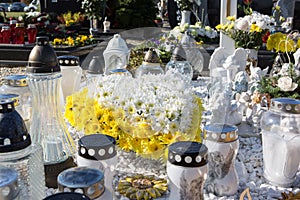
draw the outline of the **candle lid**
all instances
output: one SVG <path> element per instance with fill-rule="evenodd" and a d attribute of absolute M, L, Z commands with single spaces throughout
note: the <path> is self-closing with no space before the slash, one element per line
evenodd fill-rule
<path fill-rule="evenodd" d="M 65 56 L 60 56 L 58 57 L 58 61 L 60 66 L 79 66 L 79 57 L 70 55 L 63 55 Z"/>
<path fill-rule="evenodd" d="M 168 161 L 173 164 L 176 165 L 186 167 L 199 167 L 203 166 L 207 164 L 207 155 L 208 149 L 204 144 L 196 142 L 186 141 L 179 141 L 181 142 L 176 142 L 171 144 L 168 149 Z"/>
<path fill-rule="evenodd" d="M 111 51 L 117 51 L 121 53 L 121 52 L 126 54 L 129 53 L 129 50 L 125 41 L 119 34 L 115 34 L 111 40 L 109 41 L 107 46 L 103 53 L 104 55 L 110 52 Z"/>
<path fill-rule="evenodd" d="M 195 40 L 191 35 L 190 31 L 185 31 L 185 32 L 180 42 L 182 46 L 187 47 L 195 47 L 196 42 Z"/>
<path fill-rule="evenodd" d="M 14 101 L 14 105 L 15 107 L 19 105 L 19 95 L 17 94 L 0 94 L 0 100 L 12 100 Z"/>
<path fill-rule="evenodd" d="M 183 45 L 178 44 L 180 45 L 177 45 L 173 52 L 172 56 L 172 60 L 177 61 L 186 61 L 186 53 L 182 46 Z"/>
<path fill-rule="evenodd" d="M 15 110 L 14 105 L 14 101 L 12 100 L 6 100 L 0 99 L 0 153 L 4 153 L 21 150 L 31 145 L 31 140 L 30 135 L 29 135 L 24 122 L 22 118 L 19 113 Z"/>
<path fill-rule="evenodd" d="M 155 49 L 154 48 L 150 48 L 147 52 L 144 58 L 144 62 L 151 63 L 160 63 L 160 60 L 158 54 L 157 54 Z"/>
<path fill-rule="evenodd" d="M 105 187 L 104 186 L 104 175 L 99 169 L 87 167 L 73 167 L 75 168 L 70 168 L 61 172 L 58 176 L 57 178 L 58 186 L 59 191 L 70 192 L 76 192 L 87 195 L 89 198 L 94 199 L 102 195 L 104 191 Z"/>
<path fill-rule="evenodd" d="M 3 200 L 9 200 L 13 199 L 18 196 L 19 192 L 18 181 L 18 174 L 16 170 L 15 169 L 2 166 L 0 166 L 0 199 Z"/>
<path fill-rule="evenodd" d="M 59 193 L 49 196 L 43 199 L 46 200 L 90 200 L 90 198 L 83 194 L 78 193 L 74 192 L 61 192 L 63 193 Z"/>
<path fill-rule="evenodd" d="M 116 142 L 114 138 L 110 136 L 102 134 L 93 134 L 91 135 L 86 135 L 79 139 L 78 144 L 79 148 L 78 153 L 78 155 L 87 159 L 94 160 L 103 160 L 111 158 L 115 156 L 116 156 L 116 151 L 115 146 Z"/>
<path fill-rule="evenodd" d="M 209 140 L 217 142 L 232 142 L 238 139 L 237 127 L 232 125 L 222 124 L 209 124 L 211 125 L 206 125 L 204 128 L 204 135 L 205 140 Z"/>
<path fill-rule="evenodd" d="M 93 56 L 92 60 L 90 61 L 89 66 L 87 70 L 87 73 L 94 74 L 103 74 L 104 72 L 104 68 L 101 63 L 99 59 L 101 58 L 98 56 Z"/>
<path fill-rule="evenodd" d="M 60 66 L 59 66 L 56 53 L 49 43 L 49 37 L 45 36 L 41 36 L 36 38 L 36 44 L 34 48 L 30 52 L 27 66 L 26 71 L 29 73 L 47 73 L 60 72 Z"/>
<path fill-rule="evenodd" d="M 11 76 L 7 76 L 3 78 L 3 82 L 6 86 L 7 85 L 15 87 L 21 87 L 28 86 L 27 77 L 26 75 L 9 75 Z"/>
<path fill-rule="evenodd" d="M 296 114 L 300 114 L 300 101 L 295 99 L 289 98 L 273 98 L 272 100 L 271 98 L 271 103 L 270 108 L 273 110 L 275 110 L 287 113 Z"/>

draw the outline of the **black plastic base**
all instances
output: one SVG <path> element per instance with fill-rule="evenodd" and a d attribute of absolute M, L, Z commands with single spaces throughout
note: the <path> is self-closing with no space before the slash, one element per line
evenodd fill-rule
<path fill-rule="evenodd" d="M 76 167 L 76 165 L 72 157 L 69 157 L 68 159 L 60 163 L 53 164 L 47 165 L 46 164 L 44 165 L 45 171 L 45 176 L 46 186 L 50 188 L 56 188 L 58 187 L 57 182 L 57 176 L 58 176 L 60 172 L 64 171 L 64 170 L 69 168 Z"/>

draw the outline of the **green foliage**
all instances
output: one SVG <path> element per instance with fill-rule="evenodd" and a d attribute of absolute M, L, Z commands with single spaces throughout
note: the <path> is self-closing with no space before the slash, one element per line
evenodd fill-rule
<path fill-rule="evenodd" d="M 96 19 L 101 20 L 102 14 L 104 9 L 106 5 L 106 1 L 104 0 L 83 0 L 81 3 L 81 8 L 84 10 L 84 14 L 90 19 Z M 76 0 L 78 1 L 80 0 Z"/>
<path fill-rule="evenodd" d="M 154 1 L 150 0 L 118 0 L 118 6 L 116 9 L 116 19 L 118 28 L 123 28 L 128 29 L 142 27 L 150 27 L 155 26 L 154 20 L 155 20 L 157 12 L 158 12 L 157 8 L 155 6 Z"/>

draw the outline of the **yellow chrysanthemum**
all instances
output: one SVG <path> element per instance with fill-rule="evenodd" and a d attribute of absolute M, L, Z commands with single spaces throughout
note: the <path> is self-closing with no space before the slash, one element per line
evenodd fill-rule
<path fill-rule="evenodd" d="M 166 134 L 160 134 L 158 137 L 158 138 L 160 141 L 160 143 L 165 144 L 171 144 L 174 140 L 174 135 L 170 132 Z"/>
<path fill-rule="evenodd" d="M 230 21 L 235 21 L 236 17 L 237 16 L 228 16 L 226 19 Z"/>
<path fill-rule="evenodd" d="M 63 41 L 62 39 L 56 38 L 53 40 L 53 44 L 56 45 L 61 45 Z"/>
<path fill-rule="evenodd" d="M 156 141 L 150 141 L 152 142 L 147 142 L 147 153 L 150 154 L 156 153 L 164 148 L 165 146 Z"/>
<path fill-rule="evenodd" d="M 250 32 L 261 32 L 262 30 L 258 25 L 254 24 L 252 24 L 250 30 Z"/>

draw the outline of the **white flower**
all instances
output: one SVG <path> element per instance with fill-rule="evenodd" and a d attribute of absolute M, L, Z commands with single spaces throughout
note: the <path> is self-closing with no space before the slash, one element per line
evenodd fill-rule
<path fill-rule="evenodd" d="M 248 20 L 244 18 L 239 18 L 236 22 L 235 26 L 236 28 L 236 29 L 244 31 L 248 31 L 250 27 L 250 24 Z"/>
<path fill-rule="evenodd" d="M 298 86 L 298 84 L 297 83 L 293 83 L 293 82 L 292 78 L 291 78 L 287 76 L 283 76 L 285 77 L 280 77 L 278 80 L 277 86 L 283 91 L 287 92 L 290 91 L 294 91 Z"/>
<path fill-rule="evenodd" d="M 123 122 L 129 122 L 133 126 L 139 127 L 139 123 L 145 123 L 149 124 L 154 132 L 159 132 L 168 133 L 168 131 L 174 132 L 179 130 L 183 132 L 187 132 L 195 128 L 192 123 L 193 119 L 192 114 L 199 109 L 196 101 L 194 100 L 193 91 L 190 83 L 185 82 L 181 77 L 171 73 L 164 74 L 154 75 L 151 74 L 143 76 L 137 79 L 131 77 L 114 75 L 104 76 L 99 82 L 96 89 L 97 92 L 95 97 L 101 105 L 114 108 L 117 110 L 122 109 L 125 113 L 124 119 L 116 119 L 119 120 L 123 120 Z"/>

